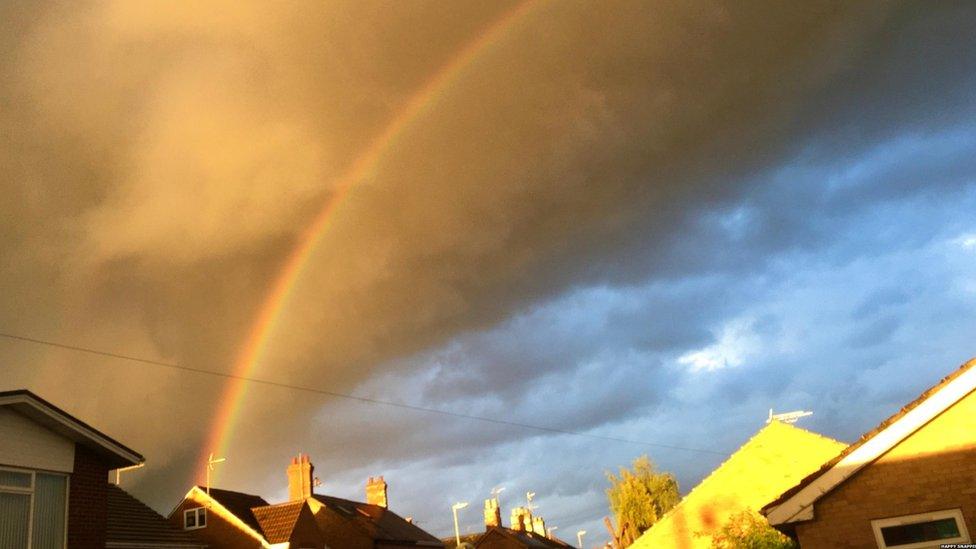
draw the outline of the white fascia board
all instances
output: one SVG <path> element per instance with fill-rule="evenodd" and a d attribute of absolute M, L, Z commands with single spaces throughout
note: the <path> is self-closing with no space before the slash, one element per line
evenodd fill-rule
<path fill-rule="evenodd" d="M 25 404 L 55 421 L 95 442 L 107 450 L 135 464 L 144 463 L 145 459 L 110 440 L 100 433 L 78 422 L 58 411 L 50 408 L 50 407 L 26 394 L 20 394 L 0 398 L 0 406 L 16 404 Z"/>
<path fill-rule="evenodd" d="M 821 497 L 864 467 L 878 458 L 970 393 L 976 388 L 976 367 L 971 367 L 896 421 L 875 435 L 793 496 L 769 511 L 767 518 L 771 524 L 776 525 L 807 520 L 812 516 L 812 506 Z M 811 508 L 809 513 L 804 513 L 807 508 Z"/>

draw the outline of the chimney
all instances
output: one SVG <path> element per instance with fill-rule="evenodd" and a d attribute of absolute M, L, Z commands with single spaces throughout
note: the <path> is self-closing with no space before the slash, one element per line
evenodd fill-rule
<path fill-rule="evenodd" d="M 291 464 L 287 467 L 287 473 L 289 485 L 289 501 L 301 501 L 312 496 L 313 480 L 312 475 L 314 468 L 307 454 L 299 454 L 299 456 L 292 458 Z"/>
<path fill-rule="evenodd" d="M 545 526 L 544 521 L 542 517 L 537 516 L 532 518 L 532 531 L 541 536 L 546 537 L 547 533 Z"/>
<path fill-rule="evenodd" d="M 388 501 L 387 496 L 388 486 L 382 475 L 378 477 L 369 477 L 366 487 L 366 500 L 368 504 L 377 505 L 384 508 L 388 508 Z"/>
<path fill-rule="evenodd" d="M 484 517 L 486 529 L 492 527 L 502 527 L 501 516 L 501 512 L 497 498 L 485 499 L 484 508 Z"/>
<path fill-rule="evenodd" d="M 523 507 L 517 507 L 512 510 L 511 517 L 511 529 L 518 531 L 523 531 L 532 532 L 532 517 L 530 509 Z"/>

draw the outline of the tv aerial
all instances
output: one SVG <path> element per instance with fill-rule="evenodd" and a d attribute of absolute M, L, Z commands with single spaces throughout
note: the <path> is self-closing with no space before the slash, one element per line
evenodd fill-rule
<path fill-rule="evenodd" d="M 209 496 L 210 492 L 211 478 L 211 473 L 215 468 L 215 464 L 221 463 L 227 460 L 223 457 L 215 459 L 213 453 L 210 453 L 207 461 L 206 476 L 206 491 Z"/>
<path fill-rule="evenodd" d="M 813 415 L 813 411 L 807 411 L 801 410 L 784 413 L 774 414 L 773 410 L 771 407 L 766 422 L 768 424 L 775 420 L 783 423 L 792 424 L 796 423 L 799 419 Z"/>

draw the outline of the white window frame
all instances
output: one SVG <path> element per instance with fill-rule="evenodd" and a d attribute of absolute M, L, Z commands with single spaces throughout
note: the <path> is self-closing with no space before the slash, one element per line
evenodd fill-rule
<path fill-rule="evenodd" d="M 936 547 L 942 544 L 963 543 L 969 543 L 970 539 L 967 527 L 961 509 L 957 508 L 945 510 L 873 520 L 871 522 L 878 548 L 883 549 L 924 549 Z M 909 544 L 890 546 L 885 544 L 881 529 L 887 527 L 923 523 L 947 518 L 954 518 L 961 536 L 954 538 L 927 541 Z"/>
<path fill-rule="evenodd" d="M 61 548 L 65 548 L 67 544 L 68 524 L 68 510 L 70 503 L 70 476 L 61 472 L 42 470 L 36 470 L 0 465 L 0 470 L 30 475 L 30 487 L 8 486 L 4 485 L 0 487 L 0 492 L 29 495 L 28 523 L 28 543 L 27 548 L 32 547 L 33 539 L 34 499 L 36 480 L 36 473 L 65 477 L 65 483 L 64 529 Z"/>
<path fill-rule="evenodd" d="M 183 530 L 192 530 L 206 528 L 208 523 L 208 519 L 205 507 L 197 507 L 184 510 L 184 519 Z M 187 518 L 192 514 L 194 515 L 194 526 L 187 526 Z M 202 525 L 201 523 L 200 518 L 202 515 L 204 519 Z"/>

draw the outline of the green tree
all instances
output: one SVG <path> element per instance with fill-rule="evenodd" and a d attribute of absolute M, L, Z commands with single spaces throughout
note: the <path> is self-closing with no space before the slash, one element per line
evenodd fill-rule
<path fill-rule="evenodd" d="M 633 461 L 631 470 L 621 466 L 618 476 L 609 471 L 606 474 L 611 486 L 606 491 L 611 512 L 616 518 L 617 528 L 621 530 L 621 539 L 632 541 L 649 528 L 668 511 L 676 505 L 680 498 L 678 484 L 673 475 L 665 472 L 658 472 L 649 458 L 644 455 Z"/>
<path fill-rule="evenodd" d="M 796 549 L 797 545 L 789 538 L 772 527 L 765 518 L 750 510 L 746 510 L 732 516 L 729 522 L 718 532 L 712 536 L 712 549 Z"/>

